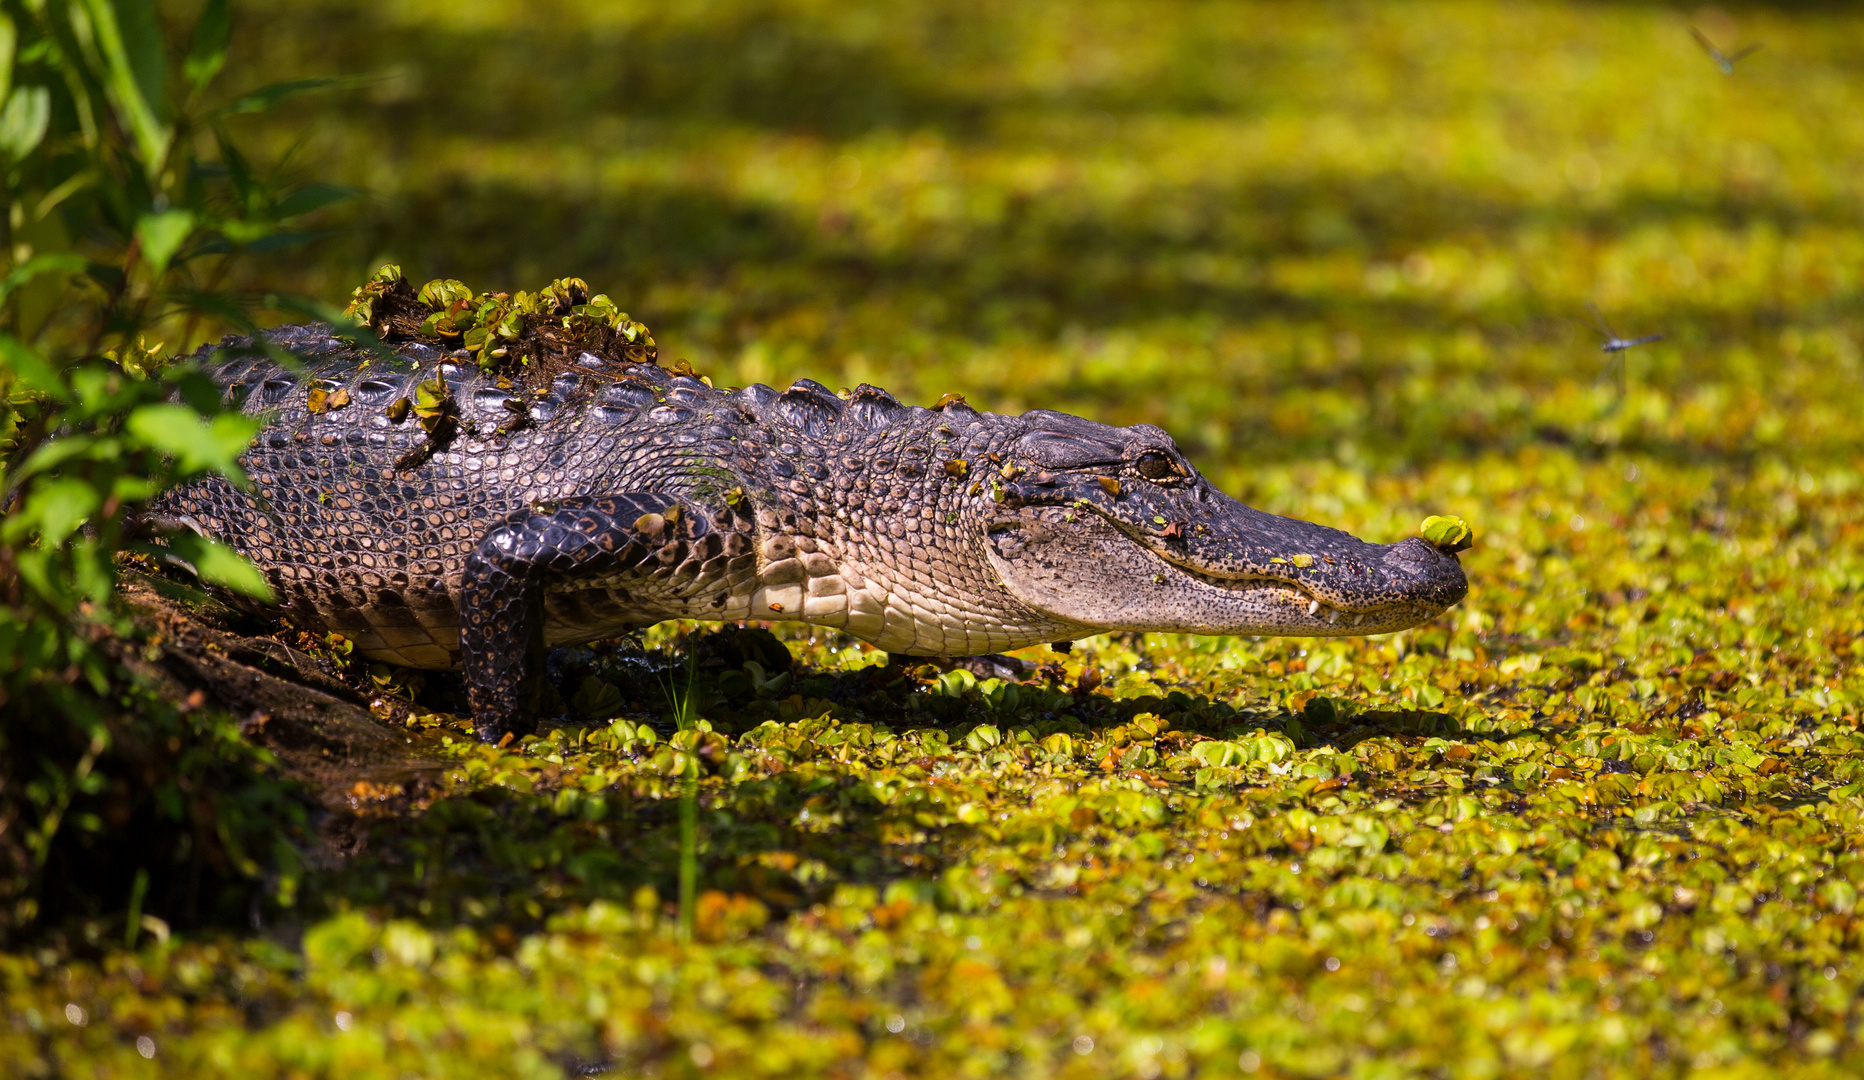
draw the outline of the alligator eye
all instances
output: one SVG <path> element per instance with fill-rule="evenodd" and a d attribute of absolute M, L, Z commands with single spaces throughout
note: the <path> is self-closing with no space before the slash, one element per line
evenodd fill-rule
<path fill-rule="evenodd" d="M 1165 454 L 1157 451 L 1147 451 L 1139 456 L 1135 462 L 1134 468 L 1140 475 L 1149 479 L 1159 480 L 1178 477 L 1183 475 L 1175 462 Z"/>

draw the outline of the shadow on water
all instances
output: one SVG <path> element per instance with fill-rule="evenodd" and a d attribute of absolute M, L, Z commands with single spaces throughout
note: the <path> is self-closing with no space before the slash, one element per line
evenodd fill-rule
<path fill-rule="evenodd" d="M 363 227 L 368 251 L 390 251 L 420 271 L 506 287 L 574 271 L 625 299 L 675 355 L 694 349 L 734 357 L 781 326 L 802 350 L 798 365 L 769 373 L 780 384 L 803 375 L 837 381 L 831 366 L 851 347 L 904 370 L 980 347 L 1080 337 L 1084 351 L 1019 391 L 1031 403 L 1121 422 L 1143 420 L 1171 427 L 1194 453 L 1204 453 L 1199 430 L 1147 412 L 1199 392 L 1223 395 L 1224 451 L 1259 463 L 1329 456 L 1344 438 L 1372 451 L 1432 459 L 1510 451 L 1543 438 L 1588 448 L 1586 417 L 1553 431 L 1535 407 L 1554 383 L 1605 364 L 1571 312 L 1527 297 L 1468 312 L 1446 293 L 1307 290 L 1278 281 L 1262 269 L 1273 250 L 1299 250 L 1297 241 L 1225 239 L 1243 228 L 1219 225 L 1187 235 L 1163 221 L 1062 210 L 1033 201 L 1010 206 L 999 223 L 964 238 L 873 251 L 788 208 L 683 184 L 646 184 L 580 196 L 455 177 L 434 197 L 387 200 Z M 1742 378 L 1715 343 L 1763 338 L 1804 313 L 1759 310 L 1733 315 L 1705 300 L 1673 302 L 1661 315 L 1661 328 L 1690 359 L 1686 365 L 1667 354 L 1645 371 L 1647 385 L 1678 398 L 1701 386 Z M 1096 337 L 1131 335 L 1134 327 L 1160 327 L 1159 348 L 1196 350 L 1197 360 L 1165 365 L 1144 381 L 1158 393 L 1135 405 L 1129 372 L 1107 372 L 1093 354 Z M 1737 437 L 1715 444 L 1659 426 L 1633 429 L 1610 448 L 1740 467 L 1754 452 Z M 1477 333 L 1485 360 L 1435 359 L 1439 393 L 1418 401 L 1414 342 L 1442 339 L 1448 327 Z M 1238 204 L 1273 218 L 1299 218 L 1308 195 L 1290 186 L 1260 185 L 1248 191 L 1207 195 L 1213 215 L 1234 214 Z M 1205 353 L 1220 327 L 1284 326 L 1286 340 L 1233 363 Z M 1307 424 L 1285 432 L 1270 406 L 1298 391 L 1325 402 Z M 1437 200 L 1480 223 L 1481 199 L 1443 191 Z M 1327 343 L 1345 326 L 1376 346 L 1344 352 Z M 729 314 L 698 296 L 731 295 Z M 1544 357 L 1563 352 L 1574 359 L 1546 371 Z M 1542 212 L 1522 207 L 1503 232 Z M 1368 234 L 1387 231 L 1369 208 Z M 1677 202 L 1669 211 L 1693 215 L 1695 207 Z M 894 386 L 904 396 L 927 388 Z"/>
<path fill-rule="evenodd" d="M 1454 184 L 1396 172 L 1245 183 L 1152 181 L 1143 199 L 1095 202 L 1069 190 L 1009 202 L 987 227 L 963 226 L 962 243 L 928 241 L 885 253 L 865 251 L 834 222 L 789 216 L 772 204 L 720 194 L 698 175 L 614 187 L 548 173 L 550 155 L 540 154 L 534 184 L 462 172 L 416 194 L 387 191 L 353 243 L 362 255 L 389 250 L 428 273 L 498 277 L 517 267 L 574 268 L 590 278 L 635 288 L 688 275 L 712 276 L 762 264 L 791 269 L 791 285 L 847 304 L 877 288 L 913 286 L 949 299 L 953 313 L 982 312 L 1004 294 L 1027 334 L 1185 314 L 1326 316 L 1260 285 L 1214 287 L 1182 269 L 1201 257 L 1257 258 L 1348 250 L 1397 261 L 1423 244 L 1464 239 L 1472 243 L 1549 227 L 1613 236 L 1691 219 L 1792 231 L 1824 223 L 1849 225 L 1854 215 L 1845 200 L 1797 201 L 1728 189 L 1659 195 L 1631 190 L 1608 203 L 1544 199 L 1509 187 Z M 877 132 L 936 133 L 947 140 L 1027 145 L 1063 140 L 1070 152 L 1112 151 L 1101 125 L 1123 112 L 1210 112 L 1241 121 L 1271 105 L 1250 69 L 1285 67 L 1299 47 L 1184 36 L 1171 43 L 1170 60 L 1118 78 L 1066 80 L 1038 95 L 1007 79 L 956 79 L 951 68 L 986 67 L 1013 43 L 992 37 L 993 24 L 934 7 L 883 34 L 851 32 L 859 18 L 819 22 L 769 4 L 720 7 L 699 24 L 673 15 L 610 24 L 583 16 L 556 18 L 547 4 L 520 27 L 417 24 L 418 50 L 397 34 L 337 33 L 371 17 L 357 4 L 290 5 L 270 14 L 260 34 L 274 42 L 318 41 L 321 70 L 392 73 L 381 100 L 306 106 L 368 110 L 385 163 L 358 176 L 393 176 L 398 161 L 446 150 L 463 137 L 493 153 L 573 147 L 593 160 L 630 147 L 590 145 L 600 139 L 637 140 L 643 149 L 688 145 L 748 127 L 839 141 Z M 1436 326 L 1459 313 L 1421 303 L 1395 306 L 1390 323 Z M 997 132 L 990 126 L 1033 111 L 1063 122 L 1059 133 Z"/>
<path fill-rule="evenodd" d="M 972 178 L 956 186 L 994 199 L 990 211 L 872 228 L 857 212 L 749 192 L 704 166 L 707 141 L 780 134 L 820 157 L 836 142 L 929 136 L 950 146 L 1048 150 L 1076 163 L 1146 154 L 1144 121 L 1193 114 L 1243 123 L 1288 104 L 1271 88 L 1311 86 L 1319 59 L 1299 40 L 1177 32 L 1157 58 L 1096 77 L 1010 78 L 1018 36 L 959 7 L 932 6 L 890 16 L 884 33 L 853 10 L 826 19 L 779 4 L 724 5 L 695 20 L 672 9 L 623 21 L 545 4 L 512 25 L 414 19 L 396 32 L 355 34 L 386 16 L 357 3 L 286 3 L 251 30 L 274 67 L 389 74 L 357 99 L 300 105 L 346 132 L 346 151 L 370 155 L 348 178 L 377 192 L 322 259 L 355 267 L 389 256 L 415 273 L 513 289 L 571 272 L 599 285 L 649 324 L 670 354 L 730 358 L 771 342 L 788 347 L 771 379 L 824 378 L 853 353 L 904 380 L 980 349 L 1075 341 L 1018 401 L 1124 422 L 1166 423 L 1194 451 L 1261 463 L 1331 456 L 1343 442 L 1399 463 L 1515 451 L 1543 436 L 1588 450 L 1587 418 L 1551 431 L 1534 403 L 1597 362 L 1595 343 L 1572 335 L 1573 311 L 1521 284 L 1487 299 L 1402 285 L 1407 258 L 1451 247 L 1522 273 L 1510 239 L 1560 231 L 1606 243 L 1641 232 L 1686 230 L 1698 223 L 1785 236 L 1853 220 L 1848 203 L 1723 185 L 1661 192 L 1631 188 L 1607 202 L 1542 196 L 1509 184 L 1389 171 L 1170 180 L 1154 174 L 1125 196 L 1099 191 L 1085 178 L 1027 193 Z M 1821 297 L 1727 311 L 1707 293 L 1669 295 L 1661 311 L 1637 313 L 1670 337 L 1643 375 L 1647 385 L 1680 399 L 1700 386 L 1746 386 L 1723 344 L 1766 339 L 1790 324 L 1841 317 L 1858 299 L 1853 286 Z M 1740 467 L 1753 449 L 1672 436 L 1655 423 L 1611 448 Z M 1142 378 L 1154 395 L 1133 394 L 1135 376 L 1099 377 L 1093 355 L 1103 338 L 1191 355 Z M 683 163 L 668 170 L 605 172 L 606 164 L 673 155 Z M 1255 335 L 1240 359 L 1212 343 L 1238 327 Z M 1481 361 L 1448 358 L 1455 334 L 1477 336 Z M 1311 261 L 1322 283 L 1275 269 L 1286 259 Z M 1270 407 L 1291 397 L 1305 399 L 1285 426 Z M 1186 403 L 1194 397 L 1226 402 L 1209 416 Z M 1421 362 L 1438 392 L 1417 400 Z M 1365 347 L 1330 348 L 1349 327 Z"/>
<path fill-rule="evenodd" d="M 597 703 L 665 731 L 665 678 L 692 669 L 701 712 L 720 733 L 743 735 L 770 719 L 786 725 L 771 737 L 734 740 L 702 759 L 708 775 L 730 781 L 701 785 L 701 888 L 753 896 L 773 911 L 793 910 L 824 899 L 838 882 L 939 893 L 942 874 L 978 842 L 979 823 L 964 819 L 917 784 L 900 800 L 857 777 L 820 775 L 809 763 L 837 744 L 857 748 L 879 772 L 922 779 L 954 767 L 946 748 L 1020 745 L 1056 734 L 1096 737 L 1163 726 L 1174 746 L 1265 731 L 1349 753 L 1360 741 L 1381 736 L 1463 738 L 1468 734 L 1448 715 L 1426 712 L 1346 713 L 1344 703 L 1315 696 L 1299 712 L 1240 710 L 1221 700 L 1177 690 L 1121 699 L 1049 678 L 1017 683 L 938 675 L 920 666 L 880 665 L 854 671 L 816 671 L 790 666 L 785 646 L 767 631 L 728 626 L 688 637 L 677 652 L 645 650 L 627 641 L 593 649 L 560 650 L 552 659 L 559 712 L 541 732 L 566 748 L 584 746 L 610 722 L 579 714 L 572 702 Z M 356 852 L 331 871 L 323 892 L 407 918 L 526 926 L 567 904 L 603 899 L 627 904 L 645 887 L 670 898 L 677 871 L 679 802 L 671 775 L 658 775 L 655 743 L 631 749 L 624 779 L 596 786 L 519 780 L 484 784 L 470 794 L 441 798 L 419 810 L 368 819 Z M 1122 778 L 1120 767 L 1076 759 L 1064 772 Z M 738 755 L 765 774 L 753 780 L 734 774 Z M 898 736 L 882 751 L 873 736 L 882 728 Z M 551 746 L 541 745 L 527 757 L 550 760 Z M 816 733 L 788 740 L 800 726 Z"/>
<path fill-rule="evenodd" d="M 618 116 L 680 128 L 711 125 L 749 126 L 841 139 L 894 130 L 938 131 L 956 139 L 984 135 L 997 115 L 1033 108 L 1064 107 L 1113 115 L 1138 112 L 1227 113 L 1259 108 L 1269 99 L 1248 69 L 1289 61 L 1281 51 L 1255 43 L 1216 43 L 1189 33 L 1174 42 L 1172 60 L 1112 79 L 1072 80 L 1035 93 L 988 74 L 992 66 L 1015 62 L 1016 39 L 961 4 L 882 13 L 840 9 L 829 19 L 810 17 L 782 4 L 713 5 L 699 21 L 670 8 L 625 23 L 547 4 L 531 6 L 522 25 L 487 30 L 422 22 L 406 27 L 420 45 L 410 50 L 407 36 L 350 33 L 355 23 L 382 21 L 359 4 L 278 4 L 251 36 L 271 40 L 273 51 L 293 49 L 291 42 L 317 41 L 326 69 L 393 72 L 409 89 L 387 114 L 401 126 L 419 128 L 451 116 L 476 118 L 474 133 L 497 138 L 574 135 L 591 117 Z M 953 67 L 979 76 L 953 79 Z"/>
<path fill-rule="evenodd" d="M 751 324 L 801 300 L 854 310 L 878 297 L 938 301 L 947 332 L 988 339 L 1009 312 L 1019 332 L 1042 338 L 1072 327 L 1088 329 L 1216 315 L 1421 330 L 1469 322 L 1470 311 L 1438 293 L 1350 288 L 1324 291 L 1292 287 L 1264 274 L 1262 260 L 1346 252 L 1374 263 L 1401 263 L 1418 245 L 1465 237 L 1473 243 L 1541 227 L 1609 232 L 1692 219 L 1763 223 L 1785 232 L 1849 214 L 1838 205 L 1819 212 L 1763 200 L 1635 199 L 1609 215 L 1517 203 L 1448 185 L 1425 190 L 1415 180 L 1389 177 L 1311 187 L 1271 181 L 1173 188 L 1153 193 L 1172 213 L 1097 204 L 1065 192 L 1050 200 L 1012 196 L 988 225 L 928 226 L 922 243 L 872 245 L 848 223 L 697 183 L 644 181 L 606 190 L 594 185 L 512 182 L 454 174 L 435 191 L 385 198 L 362 225 L 361 248 L 394 252 L 426 272 L 498 281 L 518 267 L 571 267 L 624 296 L 688 279 L 750 286 L 741 320 Z M 1482 322 L 1583 318 L 1583 311 L 1548 311 L 1526 300 L 1478 311 Z M 1731 317 L 1705 302 L 1666 309 L 1667 317 L 1715 332 Z M 1740 316 L 1766 326 L 1766 310 Z"/>

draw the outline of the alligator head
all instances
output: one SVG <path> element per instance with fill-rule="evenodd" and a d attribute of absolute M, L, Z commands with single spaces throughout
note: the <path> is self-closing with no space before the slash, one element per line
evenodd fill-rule
<path fill-rule="evenodd" d="M 1344 531 L 1258 511 L 1218 491 L 1190 465 L 1166 433 L 1149 425 L 1118 428 L 1040 409 L 1023 415 L 1027 427 L 1009 447 L 997 477 L 999 501 L 986 529 L 988 555 L 1003 586 L 1019 601 L 1052 617 L 1092 628 L 1236 635 L 1334 636 L 1385 633 L 1417 625 L 1461 601 L 1468 586 L 1457 558 L 1418 538 L 1385 545 L 1368 543 Z"/>

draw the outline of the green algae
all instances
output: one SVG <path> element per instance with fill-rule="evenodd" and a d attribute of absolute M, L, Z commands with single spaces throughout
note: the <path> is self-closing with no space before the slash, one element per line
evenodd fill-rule
<path fill-rule="evenodd" d="M 754 659 L 706 670 L 697 733 L 674 740 L 621 653 L 591 656 L 570 690 L 574 721 L 500 750 L 426 705 L 412 727 L 451 744 L 437 785 L 354 792 L 362 842 L 307 875 L 298 912 L 260 930 L 172 934 L 100 914 L 95 933 L 0 957 L 0 1059 L 80 1073 L 542 1076 L 609 1061 L 618 1075 L 1441 1076 L 1855 1076 L 1864 844 L 1860 414 L 1858 266 L 1856 16 L 1832 11 L 1752 12 L 1710 36 L 1769 44 L 1725 79 L 1664 11 L 1553 4 L 1497 6 L 1363 6 L 1328 22 L 1292 6 L 912 6 L 876 23 L 836 5 L 720 6 L 706 18 L 558 12 L 548 26 L 503 3 L 456 15 L 395 7 L 392 33 L 337 43 L 361 70 L 399 68 L 389 95 L 416 118 L 396 130 L 337 115 L 324 145 L 384 192 L 367 243 L 476 282 L 541 280 L 537 265 L 602 281 L 723 381 L 875 382 L 927 402 L 956 387 L 983 409 L 1050 407 L 1168 428 L 1214 481 L 1254 505 L 1397 541 L 1429 513 L 1482 522 L 1467 601 L 1427 627 L 1377 639 L 1263 641 L 1114 635 L 1023 656 L 1044 666 L 1027 685 L 903 667 L 830 632 L 787 629 L 795 670 Z M 257 54 L 279 68 L 327 66 L 326 5 L 277 3 Z M 1668 335 L 1609 381 L 1577 319 L 1589 301 Z M 696 784 L 699 891 L 690 945 L 677 930 L 681 789 Z M 374 249 L 304 270 L 313 292 L 373 264 Z M 689 625 L 650 632 L 650 660 L 695 643 Z M 582 82 L 626 47 L 613 87 Z M 521 41 L 585 63 L 533 63 Z"/>
<path fill-rule="evenodd" d="M 280 950 L 267 937 L 155 941 L 96 960 L 12 958 L 5 978 L 17 1047 L 108 1058 L 148 1034 L 165 1068 L 439 1073 L 546 1072 L 568 1057 L 639 1070 L 729 1074 L 1005 1071 L 1044 1075 L 1341 1074 L 1408 1062 L 1399 1074 L 1682 1074 L 1709 1067 L 1849 1071 L 1864 879 L 1864 687 L 1851 662 L 1863 621 L 1855 556 L 1813 566 L 1857 518 L 1864 480 L 1764 469 L 1737 485 L 1718 473 L 1612 460 L 1587 466 L 1556 458 L 1489 468 L 1463 498 L 1485 507 L 1489 539 L 1468 554 L 1473 597 L 1439 625 L 1373 640 L 1095 639 L 1078 644 L 1028 685 L 883 664 L 880 654 L 832 633 L 790 634 L 800 667 L 783 681 L 701 667 L 703 730 L 660 736 L 652 713 L 573 723 L 500 749 L 479 744 L 450 716 L 416 718 L 450 740 L 451 766 L 415 809 L 373 815 L 364 853 L 305 885 L 309 907 Z M 697 783 L 700 890 L 693 945 L 677 944 L 678 793 Z M 588 710 L 640 709 L 613 690 L 632 662 L 616 653 L 590 668 Z M 1678 509 L 1714 505 L 1728 513 L 1727 533 L 1691 539 L 1669 528 Z M 1399 500 L 1439 498 L 1449 469 L 1395 483 Z M 1359 528 L 1392 512 L 1371 497 L 1348 504 L 1342 521 Z M 693 640 L 691 625 L 656 628 L 650 646 Z M 68 1001 L 86 1011 L 82 1029 L 62 1017 Z"/>

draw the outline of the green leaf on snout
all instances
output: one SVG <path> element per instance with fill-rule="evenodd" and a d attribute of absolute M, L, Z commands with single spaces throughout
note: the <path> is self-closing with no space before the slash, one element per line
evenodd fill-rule
<path fill-rule="evenodd" d="M 1424 520 L 1420 528 L 1420 534 L 1429 542 L 1440 549 L 1449 552 L 1460 552 L 1473 546 L 1473 530 L 1461 517 L 1447 516 L 1431 516 Z"/>
<path fill-rule="evenodd" d="M 268 603 L 275 599 L 275 595 L 261 572 L 247 559 L 223 544 L 192 532 L 182 532 L 168 536 L 166 544 L 166 552 L 186 562 L 204 582 L 224 587 Z M 140 544 L 136 550 L 154 554 L 162 549 Z"/>

